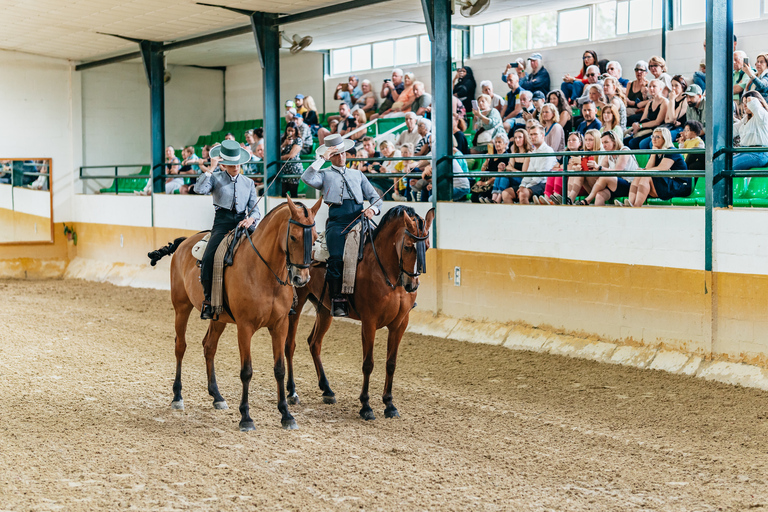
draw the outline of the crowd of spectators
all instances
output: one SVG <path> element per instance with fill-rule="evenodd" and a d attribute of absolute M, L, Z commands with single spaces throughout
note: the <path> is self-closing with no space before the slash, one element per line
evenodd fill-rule
<path fill-rule="evenodd" d="M 475 180 L 460 176 L 469 170 L 466 159 L 453 159 L 455 201 L 534 204 L 578 203 L 583 204 L 641 206 L 649 196 L 664 199 L 690 195 L 694 179 L 684 177 L 620 178 L 609 176 L 610 171 L 654 170 L 658 171 L 703 170 L 704 156 L 652 152 L 658 150 L 704 148 L 706 137 L 704 112 L 706 103 L 704 62 L 691 78 L 668 72 L 666 61 L 657 55 L 634 63 L 632 80 L 624 78 L 620 61 L 600 59 L 594 50 L 584 51 L 577 74 L 566 73 L 557 85 L 539 52 L 511 63 L 501 72 L 501 88 L 507 87 L 501 95 L 491 79 L 478 80 L 469 66 L 458 68 L 452 81 L 454 155 L 481 154 L 507 155 L 482 160 L 481 171 L 488 171 L 490 176 Z M 429 201 L 432 194 L 430 161 L 407 159 L 431 154 L 433 129 L 431 119 L 432 97 L 415 74 L 395 68 L 379 89 L 369 80 L 353 75 L 335 87 L 334 95 L 339 111 L 321 124 L 313 98 L 299 94 L 285 104 L 285 129 L 281 137 L 280 156 L 287 174 L 302 174 L 301 156 L 309 158 L 314 144 L 322 144 L 329 134 L 339 134 L 358 142 L 347 157 L 372 159 L 405 158 L 401 161 L 375 160 L 348 162 L 368 174 L 415 173 L 408 179 L 371 176 L 370 181 L 386 199 L 401 201 Z M 751 65 L 745 52 L 737 50 L 734 37 L 733 70 L 734 128 L 735 146 L 768 146 L 768 53 L 758 55 Z M 166 192 L 194 193 L 183 175 L 196 173 L 209 164 L 206 147 L 199 158 L 189 146 L 179 162 L 170 147 L 167 160 L 169 176 L 165 184 Z M 362 125 L 378 119 L 402 118 L 406 126 L 395 138 L 376 142 Z M 244 146 L 254 157 L 244 168 L 255 171 L 255 163 L 263 158 L 263 132 L 259 129 L 246 132 Z M 734 154 L 733 169 L 748 169 L 768 166 L 768 152 Z M 563 190 L 563 178 L 524 177 L 525 172 L 554 170 L 594 172 L 595 176 L 569 178 L 567 190 Z M 635 155 L 604 155 L 600 151 L 621 151 L 631 149 L 649 150 L 650 156 L 640 165 Z M 551 156 L 529 158 L 525 154 L 573 151 L 595 153 L 567 158 Z M 284 181 L 283 192 L 296 195 L 299 184 L 297 178 Z M 491 175 L 495 172 L 521 172 L 521 178 Z"/>

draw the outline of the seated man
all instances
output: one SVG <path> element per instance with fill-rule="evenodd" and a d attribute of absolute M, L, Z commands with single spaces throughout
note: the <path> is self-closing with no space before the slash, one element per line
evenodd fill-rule
<path fill-rule="evenodd" d="M 541 53 L 534 53 L 527 59 L 530 65 L 531 71 L 525 78 L 520 81 L 520 85 L 523 89 L 532 91 L 534 93 L 538 91 L 545 95 L 549 94 L 550 88 L 550 77 L 548 71 L 543 65 L 543 59 Z"/>
<path fill-rule="evenodd" d="M 319 143 L 322 145 L 326 136 L 332 133 L 337 133 L 340 135 L 344 135 L 356 127 L 356 123 L 351 115 L 349 106 L 345 103 L 341 103 L 339 106 L 339 116 L 336 116 L 338 121 L 334 128 L 332 124 L 332 120 L 329 119 L 329 125 L 333 128 L 330 130 L 323 127 L 319 129 L 317 134 Z"/>
<path fill-rule="evenodd" d="M 391 79 L 385 79 L 382 85 L 380 96 L 384 101 L 380 104 L 379 109 L 380 114 L 390 110 L 395 102 L 398 101 L 399 96 L 403 91 L 405 87 L 404 80 L 404 72 L 400 69 L 393 70 Z"/>
<path fill-rule="evenodd" d="M 504 98 L 494 92 L 492 82 L 489 80 L 484 80 L 480 82 L 481 94 L 485 94 L 491 97 L 491 106 L 496 109 L 499 113 L 503 115 L 506 108 L 506 102 Z"/>
<path fill-rule="evenodd" d="M 506 106 L 502 116 L 505 129 L 510 130 L 515 123 L 512 119 L 519 116 L 521 109 L 521 105 L 518 101 L 523 90 L 519 85 L 519 76 L 515 73 L 509 73 L 505 75 L 509 91 L 506 96 Z"/>
<path fill-rule="evenodd" d="M 334 99 L 344 102 L 351 109 L 356 101 L 363 93 L 359 83 L 360 83 L 359 78 L 355 75 L 350 75 L 347 84 L 337 84 L 334 95 Z"/>
<path fill-rule="evenodd" d="M 195 148 L 192 146 L 187 146 L 182 151 L 182 164 L 179 170 L 179 174 L 193 175 L 198 174 L 200 170 L 196 162 L 200 159 L 195 153 Z M 185 179 L 185 184 L 180 187 L 180 194 L 188 194 L 194 185 L 191 183 L 187 183 L 188 179 Z"/>
<path fill-rule="evenodd" d="M 547 178 L 541 177 L 524 177 L 521 182 L 517 192 L 517 196 L 520 204 L 530 204 L 532 197 L 543 195 Z M 544 129 L 540 124 L 535 124 L 528 130 L 533 148 L 532 153 L 553 153 L 553 149 L 546 144 L 545 140 Z M 536 172 L 541 171 L 551 171 L 557 163 L 556 157 L 552 156 L 550 157 L 531 158 L 528 167 L 528 171 Z"/>
<path fill-rule="evenodd" d="M 297 113 L 297 114 L 293 116 L 293 121 L 296 126 L 297 131 L 302 140 L 302 148 L 300 154 L 305 155 L 310 153 L 314 143 L 310 127 L 305 123 L 302 115 Z"/>
<path fill-rule="evenodd" d="M 583 121 L 578 126 L 576 130 L 583 135 L 589 130 L 592 129 L 600 130 L 602 127 L 602 123 L 596 119 L 596 113 L 597 111 L 596 106 L 592 100 L 587 100 L 583 105 L 581 111 Z"/>
<path fill-rule="evenodd" d="M 524 90 L 520 93 L 519 100 L 520 108 L 517 115 L 512 118 L 507 122 L 504 123 L 504 127 L 509 132 L 514 132 L 514 130 L 521 127 L 525 127 L 526 122 L 533 117 L 535 110 L 532 99 L 533 95 L 530 91 Z"/>
<path fill-rule="evenodd" d="M 414 96 L 416 98 L 410 107 L 411 112 L 415 113 L 416 116 L 422 116 L 431 111 L 432 99 L 432 95 L 426 92 L 423 82 L 419 81 L 415 81 L 413 85 Z"/>
<path fill-rule="evenodd" d="M 421 138 L 417 130 L 417 115 L 413 112 L 408 112 L 405 116 L 406 130 L 400 133 L 396 140 L 395 145 L 398 149 L 403 146 L 403 144 L 409 143 L 415 146 Z"/>

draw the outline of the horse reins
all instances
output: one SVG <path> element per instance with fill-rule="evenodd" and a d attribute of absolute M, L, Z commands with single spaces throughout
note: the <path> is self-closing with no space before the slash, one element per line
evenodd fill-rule
<path fill-rule="evenodd" d="M 429 235 L 422 236 L 414 235 L 406 228 L 401 241 L 401 247 L 399 255 L 399 267 L 398 282 L 402 274 L 406 274 L 410 277 L 415 278 L 419 277 L 421 273 L 426 272 L 426 261 L 425 257 L 426 251 L 426 241 L 429 237 Z M 403 268 L 403 254 L 405 243 L 404 244 L 406 235 L 416 240 L 417 260 L 416 272 L 409 272 Z M 371 243 L 373 252 L 376 260 L 384 276 L 387 285 L 394 290 L 397 286 L 390 281 L 387 273 L 378 255 L 373 238 L 371 235 Z M 416 216 L 420 224 L 423 222 L 421 218 Z"/>

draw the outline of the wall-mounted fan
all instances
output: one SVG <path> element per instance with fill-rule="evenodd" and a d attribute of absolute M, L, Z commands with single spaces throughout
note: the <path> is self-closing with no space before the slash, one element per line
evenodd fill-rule
<path fill-rule="evenodd" d="M 296 54 L 300 52 L 307 47 L 312 44 L 313 39 L 311 36 L 307 36 L 303 37 L 295 33 L 291 39 L 287 38 L 283 32 L 281 37 L 291 44 L 290 51 L 292 54 Z"/>
<path fill-rule="evenodd" d="M 456 0 L 456 4 L 459 8 L 461 15 L 468 18 L 475 16 L 481 13 L 487 9 L 490 4 L 490 0 Z"/>

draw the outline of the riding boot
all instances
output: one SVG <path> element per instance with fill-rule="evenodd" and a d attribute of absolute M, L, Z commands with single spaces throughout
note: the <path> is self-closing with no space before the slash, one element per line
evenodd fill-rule
<path fill-rule="evenodd" d="M 200 318 L 203 320 L 209 320 L 213 319 L 214 315 L 213 309 L 211 303 L 210 294 L 206 295 L 205 294 L 205 298 L 202 304 L 201 310 L 201 314 Z"/>
<path fill-rule="evenodd" d="M 348 317 L 348 304 L 346 296 L 341 293 L 342 285 L 342 281 L 339 277 L 338 279 L 328 279 L 329 294 L 331 299 L 331 315 L 334 317 Z"/>

